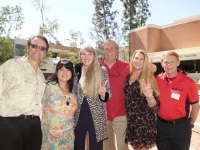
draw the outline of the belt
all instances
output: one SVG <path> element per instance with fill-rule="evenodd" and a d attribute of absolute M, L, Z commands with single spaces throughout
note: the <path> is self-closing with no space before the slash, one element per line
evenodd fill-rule
<path fill-rule="evenodd" d="M 32 119 L 36 117 L 37 117 L 39 116 L 29 115 L 19 115 L 21 116 L 11 117 L 4 117 L 0 116 L 0 118 L 12 118 L 15 119 L 13 118 L 18 119 Z"/>
<path fill-rule="evenodd" d="M 188 121 L 189 118 L 185 117 L 174 120 L 165 120 L 161 118 L 158 116 L 158 120 L 162 121 L 164 123 L 172 125 L 183 123 L 187 121 Z"/>
<path fill-rule="evenodd" d="M 32 118 L 37 117 L 39 116 L 29 115 L 21 115 L 19 116 L 18 117 L 18 118 L 27 119 L 34 119 Z"/>

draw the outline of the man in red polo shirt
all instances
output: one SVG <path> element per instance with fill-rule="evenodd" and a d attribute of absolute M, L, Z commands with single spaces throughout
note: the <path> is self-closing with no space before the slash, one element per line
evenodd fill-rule
<path fill-rule="evenodd" d="M 115 42 L 111 40 L 107 40 L 104 44 L 104 54 L 105 58 L 99 62 L 108 69 L 107 70 L 109 77 L 110 86 L 112 94 L 112 98 L 107 102 L 106 101 L 107 115 L 108 136 L 108 139 L 104 141 L 104 150 L 117 150 L 115 149 L 122 150 L 128 150 L 128 146 L 125 142 L 125 134 L 127 123 L 124 104 L 125 99 L 124 90 L 123 92 L 126 76 L 129 74 L 130 70 L 129 63 L 117 59 L 117 56 L 119 51 L 119 47 Z M 116 136 L 116 140 L 115 142 L 115 138 Z"/>
<path fill-rule="evenodd" d="M 176 69 L 180 64 L 179 56 L 175 51 L 170 51 L 163 54 L 161 58 L 161 64 L 165 72 L 157 76 L 157 80 L 160 92 L 160 96 L 158 98 L 160 102 L 160 108 L 158 112 L 157 128 L 158 132 L 157 137 L 157 144 L 158 150 L 189 150 L 191 137 L 191 128 L 193 127 L 198 115 L 199 109 L 199 105 L 198 88 L 195 82 L 190 78 L 185 75 L 181 72 Z"/>

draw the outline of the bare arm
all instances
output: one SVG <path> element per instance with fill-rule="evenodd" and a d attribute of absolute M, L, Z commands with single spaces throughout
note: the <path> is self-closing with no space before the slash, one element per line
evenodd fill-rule
<path fill-rule="evenodd" d="M 191 123 L 192 124 L 194 124 L 198 116 L 200 105 L 199 107 L 199 103 L 196 103 L 191 105 L 192 108 L 190 113 Z"/>

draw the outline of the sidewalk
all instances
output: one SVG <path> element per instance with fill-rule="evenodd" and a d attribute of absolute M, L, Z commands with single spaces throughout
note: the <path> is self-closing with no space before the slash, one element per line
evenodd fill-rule
<path fill-rule="evenodd" d="M 197 120 L 195 124 L 195 126 L 192 130 L 192 136 L 191 141 L 190 150 L 200 150 L 200 112 L 197 119 Z M 156 146 L 151 149 L 149 150 L 157 150 L 157 147 Z M 129 146 L 129 150 L 134 150 L 130 147 L 132 146 Z"/>

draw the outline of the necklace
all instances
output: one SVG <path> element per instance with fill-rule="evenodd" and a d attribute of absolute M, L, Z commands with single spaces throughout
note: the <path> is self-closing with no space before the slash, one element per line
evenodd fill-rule
<path fill-rule="evenodd" d="M 71 102 L 71 100 L 70 93 L 68 97 L 68 95 L 64 95 L 63 97 L 66 102 L 66 104 L 68 107 Z"/>

